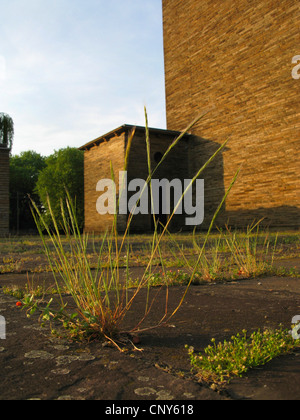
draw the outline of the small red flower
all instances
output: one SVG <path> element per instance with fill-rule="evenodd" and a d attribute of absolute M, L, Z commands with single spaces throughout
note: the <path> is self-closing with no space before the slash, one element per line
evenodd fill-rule
<path fill-rule="evenodd" d="M 18 301 L 16 304 L 17 307 L 22 307 L 22 302 Z"/>

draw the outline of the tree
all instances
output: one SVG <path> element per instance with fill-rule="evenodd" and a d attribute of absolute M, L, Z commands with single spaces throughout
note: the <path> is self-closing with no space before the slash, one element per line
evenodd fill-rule
<path fill-rule="evenodd" d="M 50 223 L 50 217 L 48 207 L 48 197 L 50 201 L 51 207 L 56 218 L 59 222 L 62 220 L 61 213 L 61 202 L 65 203 L 67 195 L 67 190 L 76 208 L 77 219 L 80 227 L 83 227 L 84 217 L 84 170 L 83 161 L 84 157 L 83 152 L 75 148 L 68 147 L 57 151 L 46 159 L 46 165 L 39 175 L 36 187 L 36 191 L 44 207 L 46 217 Z"/>
<path fill-rule="evenodd" d="M 45 168 L 45 157 L 33 151 L 26 151 L 18 155 L 12 156 L 10 160 L 10 228 L 13 230 L 26 230 L 35 228 L 34 220 L 31 213 L 29 195 L 40 207 L 40 202 L 39 197 L 35 191 L 36 185 L 40 171 Z"/>
<path fill-rule="evenodd" d="M 14 124 L 12 119 L 9 115 L 4 113 L 0 113 L 0 146 L 3 146 L 10 149 L 12 148 L 14 133 Z"/>

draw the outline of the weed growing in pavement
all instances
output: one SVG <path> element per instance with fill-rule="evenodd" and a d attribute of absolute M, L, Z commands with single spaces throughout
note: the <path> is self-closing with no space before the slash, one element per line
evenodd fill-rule
<path fill-rule="evenodd" d="M 45 292 L 43 288 L 41 286 L 37 286 L 37 287 L 34 291 L 29 289 L 29 288 L 26 284 L 24 288 L 21 288 L 15 285 L 16 286 L 3 286 L 2 290 L 4 294 L 12 296 L 18 299 L 26 299 L 27 296 L 32 296 L 32 295 L 36 298 L 38 298 L 42 296 L 44 296 Z"/>
<path fill-rule="evenodd" d="M 274 261 L 277 243 L 277 237 L 271 242 L 268 232 L 261 234 L 260 221 L 248 227 L 245 232 L 239 231 L 232 231 L 227 227 L 225 231 L 220 230 L 220 233 L 212 238 L 204 249 L 199 241 L 198 236 L 194 231 L 193 236 L 194 254 L 188 258 L 185 250 L 178 246 L 177 251 L 177 261 L 181 261 L 181 265 L 188 274 L 194 271 L 195 262 L 198 257 L 197 268 L 197 278 L 196 285 L 200 282 L 225 281 L 241 278 L 257 277 L 263 275 L 274 273 Z M 176 239 L 171 237 L 171 239 L 176 245 Z M 197 255 L 201 255 L 200 260 Z"/>
<path fill-rule="evenodd" d="M 53 287 L 47 289 L 46 290 L 44 286 L 38 285 L 33 289 L 29 286 L 26 284 L 24 288 L 20 287 L 16 285 L 12 286 L 3 286 L 2 288 L 2 292 L 7 295 L 9 295 L 15 297 L 19 299 L 26 299 L 29 297 L 39 298 L 43 297 L 47 295 L 55 295 L 61 292 L 57 288 Z"/>
<path fill-rule="evenodd" d="M 150 288 L 156 281 L 153 268 L 155 260 L 159 259 L 161 265 L 164 270 L 164 263 L 162 253 L 162 240 L 168 231 L 168 227 L 176 210 L 171 214 L 166 225 L 160 231 L 154 216 L 154 224 L 155 228 L 152 239 L 150 252 L 144 272 L 135 286 L 132 293 L 128 293 L 131 286 L 129 275 L 130 259 L 129 230 L 134 211 L 129 216 L 126 230 L 123 236 L 119 236 L 117 228 L 117 219 L 115 214 L 112 230 L 104 235 L 100 243 L 100 247 L 97 251 L 98 259 L 96 268 L 92 270 L 89 262 L 88 235 L 80 231 L 76 218 L 76 211 L 69 197 L 65 205 L 61 205 L 63 225 L 59 227 L 53 212 L 49 200 L 48 205 L 52 221 L 52 227 L 48 224 L 43 214 L 33 202 L 34 216 L 40 234 L 49 263 L 59 290 L 59 279 L 62 281 L 73 301 L 71 305 L 66 301 L 64 295 L 60 293 L 60 309 L 54 310 L 52 305 L 53 298 L 47 303 L 43 299 L 37 300 L 33 296 L 27 296 L 23 303 L 29 314 L 33 314 L 37 310 L 42 310 L 42 321 L 59 321 L 71 338 L 79 340 L 105 338 L 120 348 L 117 342 L 119 335 L 139 332 L 149 328 L 142 326 L 154 303 L 150 299 Z M 206 245 L 218 213 L 222 207 L 237 177 L 237 173 L 226 193 L 211 222 L 196 260 L 188 276 L 184 295 L 172 313 L 168 313 L 168 281 L 163 282 L 166 287 L 165 310 L 162 314 L 161 319 L 151 328 L 155 328 L 164 324 L 176 313 L 182 304 L 190 286 L 197 277 L 197 271 Z M 149 174 L 145 186 L 149 184 L 156 170 L 184 135 L 200 118 L 196 119 L 170 146 L 153 171 L 150 162 L 150 143 L 147 116 L 145 111 L 146 121 L 146 144 Z M 135 323 L 124 331 L 122 323 L 141 290 L 146 288 L 145 308 L 142 314 L 136 314 Z M 202 172 L 225 146 L 226 141 L 199 170 L 191 182 L 189 188 Z M 133 132 L 129 139 L 125 157 L 125 171 L 127 167 Z M 126 275 L 123 279 L 120 274 L 120 264 L 125 266 Z M 111 166 L 111 177 L 114 181 L 114 172 Z M 101 263 L 105 257 L 105 267 Z M 186 192 L 181 196 L 181 202 Z"/>
<path fill-rule="evenodd" d="M 151 287 L 170 286 L 174 286 L 178 285 L 183 286 L 188 284 L 190 280 L 190 275 L 186 272 L 182 270 L 178 269 L 172 269 L 164 271 L 161 270 L 151 274 L 148 277 L 148 281 L 147 285 Z M 129 280 L 129 287 L 138 287 L 140 279 L 134 280 Z M 196 274 L 194 278 L 193 285 L 201 281 Z"/>
<path fill-rule="evenodd" d="M 211 340 L 212 344 L 205 348 L 204 354 L 195 354 L 194 348 L 186 346 L 189 355 L 192 368 L 199 380 L 211 382 L 221 383 L 225 381 L 229 381 L 234 377 L 239 377 L 246 373 L 249 369 L 264 365 L 280 355 L 286 354 L 295 349 L 300 347 L 300 340 L 294 340 L 289 331 L 281 329 L 274 330 L 265 330 L 264 332 L 258 331 L 254 332 L 249 336 L 247 336 L 247 331 L 243 330 L 242 334 L 231 337 L 231 341 L 225 341 L 217 344 L 215 339 Z"/>
<path fill-rule="evenodd" d="M 272 269 L 273 265 L 277 242 L 277 235 L 273 245 L 271 245 L 268 235 L 265 235 L 262 244 L 260 244 L 261 236 L 259 227 L 261 220 L 253 225 L 247 228 L 245 235 L 239 235 L 235 232 L 231 232 L 229 228 L 227 227 L 224 237 L 232 258 L 232 263 L 235 263 L 239 269 L 239 274 L 247 277 L 254 276 L 258 276 Z"/>

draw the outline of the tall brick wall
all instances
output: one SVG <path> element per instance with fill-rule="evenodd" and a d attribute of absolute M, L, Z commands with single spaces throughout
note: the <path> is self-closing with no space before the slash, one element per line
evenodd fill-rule
<path fill-rule="evenodd" d="M 209 108 L 209 113 L 191 132 L 205 140 L 196 139 L 191 146 L 189 161 L 192 169 L 218 145 L 230 138 L 227 148 L 205 174 L 206 184 L 206 204 L 211 210 L 215 209 L 222 194 L 228 187 L 237 169 L 241 166 L 241 173 L 227 201 L 221 222 L 228 221 L 236 225 L 244 225 L 263 216 L 268 224 L 278 227 L 300 227 L 300 109 L 299 105 L 300 81 L 292 78 L 292 57 L 300 53 L 300 7 L 298 1 L 249 0 L 163 0 L 167 124 L 169 130 L 182 130 L 194 118 Z M 207 211 L 206 218 L 212 216 Z"/>
<path fill-rule="evenodd" d="M 9 149 L 0 147 L 0 236 L 3 236 L 9 234 Z"/>

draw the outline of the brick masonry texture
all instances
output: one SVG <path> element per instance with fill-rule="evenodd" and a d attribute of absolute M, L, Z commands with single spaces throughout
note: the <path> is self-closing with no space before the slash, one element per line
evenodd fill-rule
<path fill-rule="evenodd" d="M 0 236 L 3 236 L 9 234 L 9 150 L 0 146 Z"/>
<path fill-rule="evenodd" d="M 99 215 L 96 210 L 96 204 L 100 193 L 96 191 L 96 187 L 99 180 L 104 179 L 111 179 L 110 160 L 116 174 L 124 168 L 124 160 L 125 156 L 124 152 L 125 142 L 125 135 L 123 132 L 121 135 L 117 135 L 108 141 L 102 142 L 85 151 L 84 158 L 84 165 L 85 169 L 84 173 L 84 182 L 85 222 L 85 230 L 89 232 L 101 232 L 112 226 L 114 216 L 109 214 L 105 215 Z M 117 190 L 118 188 L 118 175 L 116 178 Z"/>
<path fill-rule="evenodd" d="M 205 173 L 206 189 L 206 224 L 210 218 L 220 199 L 228 187 L 236 171 L 241 168 L 240 175 L 226 202 L 226 208 L 219 220 L 220 224 L 228 223 L 238 226 L 244 226 L 265 216 L 265 224 L 276 227 L 300 227 L 300 180 L 299 176 L 300 160 L 300 80 L 292 79 L 292 57 L 300 54 L 300 1 L 290 0 L 275 1 L 267 0 L 222 0 L 163 0 L 167 126 L 168 130 L 182 130 L 198 115 L 207 110 L 207 114 L 191 132 L 199 137 L 189 143 L 189 168 L 193 173 L 205 157 L 209 156 L 218 145 L 229 139 L 226 149 Z"/>

